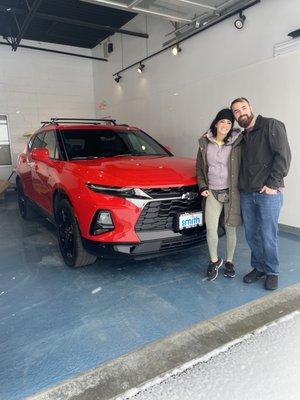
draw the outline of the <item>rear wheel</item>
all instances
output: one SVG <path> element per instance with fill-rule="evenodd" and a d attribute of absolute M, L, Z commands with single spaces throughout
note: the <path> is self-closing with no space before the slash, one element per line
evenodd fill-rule
<path fill-rule="evenodd" d="M 87 252 L 84 248 L 82 243 L 81 236 L 77 221 L 74 215 L 72 206 L 67 199 L 60 200 L 56 210 L 56 219 L 59 245 L 61 253 L 65 263 L 70 267 L 75 268 L 84 266 L 92 264 L 96 261 L 97 257 Z"/>
<path fill-rule="evenodd" d="M 28 220 L 32 218 L 33 216 L 33 211 L 29 202 L 28 199 L 24 193 L 21 181 L 18 179 L 16 183 L 17 189 L 17 194 L 19 211 L 21 216 L 24 220 Z"/>

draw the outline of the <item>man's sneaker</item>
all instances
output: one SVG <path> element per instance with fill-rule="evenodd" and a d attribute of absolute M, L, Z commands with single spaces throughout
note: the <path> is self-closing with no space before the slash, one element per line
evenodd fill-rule
<path fill-rule="evenodd" d="M 252 271 L 243 277 L 243 281 L 246 283 L 253 283 L 260 279 L 261 277 L 265 276 L 265 273 L 257 270 L 257 269 L 254 268 Z"/>
<path fill-rule="evenodd" d="M 218 259 L 216 262 L 210 262 L 209 265 L 207 272 L 207 280 L 212 281 L 216 279 L 218 275 L 218 269 L 222 266 L 223 262 L 223 259 L 219 258 Z"/>
<path fill-rule="evenodd" d="M 235 276 L 235 269 L 233 263 L 232 263 L 228 261 L 226 262 L 225 263 L 225 270 L 223 275 L 225 276 L 223 277 L 234 278 Z"/>
<path fill-rule="evenodd" d="M 265 285 L 265 289 L 268 290 L 276 290 L 278 287 L 278 276 L 276 275 L 268 275 L 266 276 Z"/>

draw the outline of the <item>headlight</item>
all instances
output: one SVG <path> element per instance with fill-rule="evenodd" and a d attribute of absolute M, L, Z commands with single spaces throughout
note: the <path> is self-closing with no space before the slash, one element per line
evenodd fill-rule
<path fill-rule="evenodd" d="M 121 197 L 126 198 L 136 198 L 145 199 L 152 198 L 140 189 L 136 188 L 120 187 L 106 186 L 96 185 L 98 184 L 86 183 L 87 187 L 92 191 L 106 194 L 113 196 Z"/>

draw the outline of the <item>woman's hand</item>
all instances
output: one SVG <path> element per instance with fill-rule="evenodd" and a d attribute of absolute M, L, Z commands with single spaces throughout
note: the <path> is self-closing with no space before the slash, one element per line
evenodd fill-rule
<path fill-rule="evenodd" d="M 205 190 L 201 192 L 201 195 L 204 197 L 208 197 L 210 195 L 209 190 Z"/>

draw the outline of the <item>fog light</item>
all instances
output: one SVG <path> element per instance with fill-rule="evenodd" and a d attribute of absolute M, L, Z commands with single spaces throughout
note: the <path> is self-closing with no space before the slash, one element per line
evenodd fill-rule
<path fill-rule="evenodd" d="M 99 212 L 97 220 L 97 224 L 101 225 L 102 226 L 113 226 L 113 224 L 110 212 L 104 211 L 103 212 Z"/>
<path fill-rule="evenodd" d="M 94 222 L 92 225 L 91 234 L 96 235 L 104 233 L 112 230 L 115 228 L 111 213 L 108 211 L 99 211 L 94 220 Z"/>

